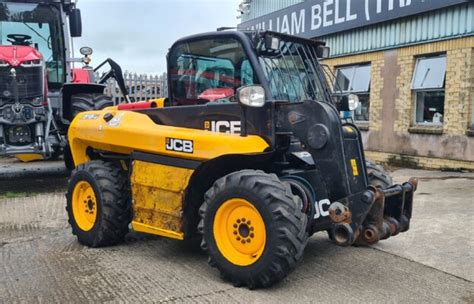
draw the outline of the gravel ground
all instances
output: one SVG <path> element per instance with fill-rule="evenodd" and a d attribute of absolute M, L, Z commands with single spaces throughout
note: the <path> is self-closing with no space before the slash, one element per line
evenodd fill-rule
<path fill-rule="evenodd" d="M 406 176 L 417 176 L 421 179 L 416 198 L 411 231 L 382 242 L 373 248 L 341 248 L 330 243 L 324 233 L 317 234 L 310 240 L 302 262 L 296 270 L 281 283 L 269 289 L 251 291 L 245 288 L 236 288 L 220 279 L 218 272 L 207 265 L 207 257 L 194 245 L 188 245 L 169 239 L 130 233 L 125 243 L 119 246 L 99 249 L 91 249 L 81 246 L 72 235 L 66 220 L 64 191 L 67 179 L 54 174 L 50 177 L 17 178 L 0 181 L 0 303 L 33 302 L 62 302 L 73 303 L 96 302 L 133 302 L 296 303 L 319 302 L 344 303 L 351 302 L 474 303 L 474 240 L 472 234 L 474 222 L 473 206 L 474 188 L 474 174 L 408 170 L 397 170 L 394 174 L 396 181 L 406 180 Z M 2 197 L 1 191 L 11 194 Z M 34 191 L 27 190 L 34 184 Z"/>

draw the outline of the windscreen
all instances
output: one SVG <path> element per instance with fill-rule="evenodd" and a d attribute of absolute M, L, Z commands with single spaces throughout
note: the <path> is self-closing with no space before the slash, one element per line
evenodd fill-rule
<path fill-rule="evenodd" d="M 48 71 L 48 81 L 51 87 L 60 87 L 64 81 L 65 71 L 64 44 L 62 32 L 61 17 L 59 9 L 52 5 L 37 4 L 31 3 L 18 3 L 4 2 L 0 4 L 0 45 L 27 45 L 35 48 L 43 55 Z M 10 35 L 24 35 L 23 39 L 15 39 Z"/>
<path fill-rule="evenodd" d="M 325 92 L 323 82 L 325 81 L 323 72 L 318 62 L 317 54 L 315 45 L 308 43 L 295 42 L 279 39 L 272 48 L 266 47 L 264 42 L 258 45 L 258 54 L 261 65 L 270 88 L 271 93 L 274 100 L 287 100 L 291 102 L 301 102 L 307 100 L 323 101 Z"/>
<path fill-rule="evenodd" d="M 241 44 L 234 39 L 224 38 L 216 38 L 185 42 L 175 47 L 170 54 L 169 61 L 169 73 L 171 89 L 171 98 L 173 105 L 190 105 L 212 103 L 224 103 L 235 102 L 235 94 L 237 89 L 242 86 L 256 83 L 256 78 L 252 67 Z"/>

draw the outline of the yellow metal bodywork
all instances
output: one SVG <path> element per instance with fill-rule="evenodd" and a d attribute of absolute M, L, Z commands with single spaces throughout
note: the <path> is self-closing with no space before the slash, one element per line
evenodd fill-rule
<path fill-rule="evenodd" d="M 184 197 L 184 192 L 194 171 L 194 170 L 163 165 L 139 161 L 134 161 L 132 165 L 131 183 L 133 204 L 133 217 L 132 226 L 134 230 L 168 237 L 182 240 L 184 237 L 182 230 L 182 212 Z"/>
<path fill-rule="evenodd" d="M 248 154 L 261 153 L 269 146 L 264 139 L 258 136 L 250 136 L 242 137 L 236 134 L 217 133 L 204 130 L 158 125 L 151 120 L 147 115 L 131 111 L 120 111 L 115 107 L 110 107 L 100 111 L 83 112 L 77 115 L 69 127 L 68 137 L 72 154 L 76 166 L 89 161 L 86 151 L 89 147 L 100 150 L 128 155 L 135 151 L 145 152 L 167 156 L 204 161 L 228 154 Z M 173 138 L 193 141 L 193 153 L 186 153 L 166 150 L 166 138 Z M 107 112 L 115 116 L 107 123 L 103 118 Z"/>
<path fill-rule="evenodd" d="M 15 155 L 15 159 L 16 158 L 23 162 L 29 162 L 37 160 L 42 160 L 43 158 L 44 157 L 40 154 L 17 154 L 19 155 Z"/>
<path fill-rule="evenodd" d="M 155 102 L 157 104 L 157 108 L 163 108 L 164 106 L 164 105 L 166 98 L 159 98 L 157 99 L 152 99 L 147 101 L 150 102 Z"/>
<path fill-rule="evenodd" d="M 68 133 L 68 139 L 74 161 L 76 166 L 90 161 L 87 151 L 90 148 L 115 153 L 128 155 L 134 152 L 141 152 L 158 155 L 191 160 L 204 161 L 211 160 L 221 156 L 235 154 L 254 154 L 264 152 L 269 146 L 265 140 L 258 136 L 250 136 L 242 137 L 236 134 L 217 133 L 204 130 L 159 125 L 152 121 L 147 115 L 132 111 L 119 110 L 115 107 L 109 107 L 103 110 L 79 113 L 71 124 Z M 133 214 L 132 227 L 136 231 L 159 235 L 177 239 L 184 239 L 184 234 L 182 229 L 183 213 L 183 203 L 186 189 L 194 170 L 181 167 L 158 164 L 134 160 L 131 169 L 131 185 L 133 205 Z M 188 142 L 192 141 L 192 153 L 171 150 L 165 146 L 171 139 L 176 139 Z M 108 113 L 114 117 L 108 121 L 103 118 Z M 164 106 L 164 98 L 158 103 L 158 107 Z"/>

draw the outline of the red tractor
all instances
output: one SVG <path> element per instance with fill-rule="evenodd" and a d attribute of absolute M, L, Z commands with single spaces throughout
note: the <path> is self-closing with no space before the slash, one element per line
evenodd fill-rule
<path fill-rule="evenodd" d="M 115 77 L 126 99 L 129 101 L 120 67 L 113 61 L 108 59 L 111 69 L 103 78 L 96 82 L 94 78 L 94 70 L 89 66 L 92 49 L 85 47 L 81 49 L 82 58 L 74 59 L 72 52 L 72 38 L 82 36 L 82 24 L 80 11 L 72 0 L 9 0 L 0 4 L 0 156 L 15 156 L 24 161 L 56 158 L 63 154 L 67 166 L 71 168 L 70 154 L 66 137 L 69 124 L 80 111 L 97 110 L 113 105 L 112 99 L 104 94 L 104 82 L 111 77 Z M 73 63 L 83 63 L 83 68 L 74 68 Z"/>

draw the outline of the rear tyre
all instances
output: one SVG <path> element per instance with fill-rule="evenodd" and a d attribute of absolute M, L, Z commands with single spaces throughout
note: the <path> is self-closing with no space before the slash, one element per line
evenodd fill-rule
<path fill-rule="evenodd" d="M 377 165 L 377 164 L 371 161 L 366 161 L 367 174 L 368 178 L 369 184 L 370 185 L 384 189 L 388 188 L 393 185 L 393 181 L 389 174 L 381 165 Z"/>
<path fill-rule="evenodd" d="M 64 148 L 63 157 L 65 166 L 69 172 L 75 169 L 75 164 L 73 159 L 71 150 L 69 145 L 66 145 Z"/>
<path fill-rule="evenodd" d="M 100 110 L 113 105 L 112 99 L 108 96 L 103 94 L 91 93 L 83 93 L 79 94 L 76 94 L 71 97 L 71 103 L 72 119 L 78 114 L 82 112 L 89 111 Z"/>
<path fill-rule="evenodd" d="M 99 247 L 113 245 L 120 243 L 128 232 L 128 226 L 131 220 L 131 213 L 130 192 L 127 181 L 127 177 L 119 168 L 112 164 L 104 161 L 95 160 L 78 166 L 72 173 L 69 182 L 67 194 L 67 203 L 66 210 L 68 214 L 68 221 L 72 228 L 72 233 L 77 236 L 79 242 L 84 245 L 91 247 Z"/>
<path fill-rule="evenodd" d="M 302 257 L 308 238 L 306 231 L 307 216 L 301 212 L 302 203 L 300 198 L 292 194 L 290 186 L 281 182 L 276 175 L 252 170 L 245 170 L 232 173 L 216 181 L 205 195 L 205 201 L 200 210 L 201 221 L 198 228 L 199 232 L 203 234 L 203 238 L 201 246 L 209 255 L 209 265 L 218 268 L 223 278 L 231 282 L 236 286 L 246 286 L 250 288 L 267 287 L 281 280 L 291 272 Z"/>
<path fill-rule="evenodd" d="M 101 110 L 107 107 L 114 105 L 112 99 L 108 96 L 103 94 L 93 93 L 83 93 L 79 94 L 76 94 L 71 97 L 71 113 L 72 115 L 71 120 L 75 118 L 79 113 L 89 111 Z M 69 146 L 64 147 L 64 153 L 63 155 L 66 168 L 71 172 L 75 167 L 72 156 Z"/>

